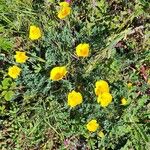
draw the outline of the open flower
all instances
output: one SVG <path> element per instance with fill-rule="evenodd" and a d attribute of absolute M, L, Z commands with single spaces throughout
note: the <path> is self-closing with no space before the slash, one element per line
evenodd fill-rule
<path fill-rule="evenodd" d="M 62 7 L 69 7 L 69 3 L 67 2 L 61 2 L 58 4 Z"/>
<path fill-rule="evenodd" d="M 76 53 L 78 57 L 88 57 L 89 55 L 89 44 L 83 43 L 84 44 L 79 44 L 76 48 Z"/>
<path fill-rule="evenodd" d="M 67 71 L 66 67 L 64 66 L 60 67 L 54 67 L 50 72 L 50 79 L 54 81 L 56 81 L 60 80 L 66 75 Z"/>
<path fill-rule="evenodd" d="M 26 52 L 24 52 L 16 51 L 16 55 L 13 57 L 15 58 L 17 63 L 25 63 L 28 58 L 28 56 L 26 56 Z"/>
<path fill-rule="evenodd" d="M 29 38 L 32 40 L 36 40 L 40 38 L 41 36 L 41 32 L 40 28 L 33 25 L 31 26 L 30 27 L 29 34 Z"/>
<path fill-rule="evenodd" d="M 122 98 L 121 101 L 121 105 L 127 105 L 128 102 L 127 101 L 125 98 Z"/>
<path fill-rule="evenodd" d="M 63 19 L 71 13 L 71 7 L 69 7 L 69 3 L 67 2 L 62 2 L 59 4 L 61 8 L 60 9 L 58 13 L 58 17 L 59 19 Z"/>
<path fill-rule="evenodd" d="M 96 82 L 95 87 L 96 85 L 95 89 L 95 93 L 97 96 L 105 92 L 108 93 L 109 93 L 109 86 L 107 82 L 103 80 L 100 80 Z"/>
<path fill-rule="evenodd" d="M 77 92 L 73 90 L 74 91 L 71 91 L 68 95 L 68 105 L 72 107 L 74 107 L 82 103 L 83 99 L 81 93 L 79 92 Z"/>
<path fill-rule="evenodd" d="M 109 93 L 105 93 L 107 92 L 100 94 L 98 97 L 97 102 L 100 103 L 101 106 L 104 107 L 108 106 L 112 101 L 112 95 Z"/>
<path fill-rule="evenodd" d="M 98 129 L 99 125 L 95 119 L 94 119 L 90 121 L 89 121 L 86 126 L 87 128 L 90 132 L 94 132 Z"/>
<path fill-rule="evenodd" d="M 21 70 L 22 69 L 18 67 L 14 65 L 15 66 L 9 67 L 8 71 L 8 75 L 11 77 L 15 79 L 16 78 L 20 75 Z"/>

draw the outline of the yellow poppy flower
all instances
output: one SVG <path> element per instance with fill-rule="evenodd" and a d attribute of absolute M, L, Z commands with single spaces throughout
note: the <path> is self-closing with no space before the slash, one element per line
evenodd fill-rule
<path fill-rule="evenodd" d="M 29 34 L 29 38 L 32 40 L 36 40 L 40 38 L 41 36 L 41 32 L 40 28 L 33 25 L 34 26 L 30 26 Z"/>
<path fill-rule="evenodd" d="M 100 131 L 98 134 L 99 137 L 103 138 L 105 136 L 103 132 L 104 131 Z"/>
<path fill-rule="evenodd" d="M 112 95 L 109 93 L 105 93 L 107 92 L 100 94 L 98 97 L 97 102 L 100 103 L 101 106 L 104 107 L 108 106 L 112 101 Z"/>
<path fill-rule="evenodd" d="M 68 7 L 69 5 L 69 3 L 67 2 L 60 2 L 59 5 L 63 7 Z"/>
<path fill-rule="evenodd" d="M 89 121 L 87 125 L 86 124 L 87 129 L 91 132 L 94 132 L 98 129 L 99 125 L 95 119 L 94 119 L 90 121 Z"/>
<path fill-rule="evenodd" d="M 66 67 L 64 66 L 60 67 L 54 67 L 50 72 L 50 79 L 54 81 L 56 81 L 60 80 L 66 75 L 67 71 Z"/>
<path fill-rule="evenodd" d="M 127 105 L 128 102 L 127 101 L 125 98 L 122 98 L 121 101 L 121 105 Z"/>
<path fill-rule="evenodd" d="M 26 56 L 26 52 L 24 52 L 16 51 L 16 55 L 13 57 L 15 58 L 17 63 L 25 63 L 28 58 L 28 56 Z"/>
<path fill-rule="evenodd" d="M 61 7 L 58 13 L 58 17 L 59 19 L 63 19 L 71 13 L 71 7 L 69 7 L 69 3 L 65 2 L 62 2 L 59 4 Z"/>
<path fill-rule="evenodd" d="M 11 77 L 15 79 L 16 78 L 20 75 L 21 69 L 18 67 L 14 65 L 15 66 L 9 67 L 8 71 L 8 75 Z"/>
<path fill-rule="evenodd" d="M 109 93 L 109 86 L 107 82 L 103 80 L 100 80 L 96 82 L 95 87 L 96 85 L 95 89 L 95 93 L 98 97 L 99 94 L 105 93 L 103 92 Z"/>
<path fill-rule="evenodd" d="M 79 92 L 77 92 L 73 90 L 74 91 L 71 91 L 68 95 L 68 105 L 72 107 L 74 107 L 82 103 L 83 99 L 81 93 Z"/>
<path fill-rule="evenodd" d="M 78 57 L 88 57 L 89 55 L 89 44 L 83 43 L 85 44 L 79 44 L 76 48 L 76 53 Z"/>

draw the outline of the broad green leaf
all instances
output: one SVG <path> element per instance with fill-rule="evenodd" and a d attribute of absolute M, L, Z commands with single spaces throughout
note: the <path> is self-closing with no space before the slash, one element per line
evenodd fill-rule
<path fill-rule="evenodd" d="M 3 105 L 1 106 L 0 107 L 0 111 L 4 111 L 5 110 L 5 106 Z"/>
<path fill-rule="evenodd" d="M 9 51 L 12 47 L 12 42 L 5 38 L 1 37 L 0 38 L 0 49 L 4 50 L 5 51 Z"/>
<path fill-rule="evenodd" d="M 7 91 L 3 91 L 1 94 L 2 98 L 7 92 Z"/>
<path fill-rule="evenodd" d="M 13 97 L 15 93 L 12 91 L 8 91 L 5 95 L 5 97 L 4 95 L 5 100 L 10 101 Z"/>
<path fill-rule="evenodd" d="M 16 87 L 16 83 L 14 82 L 11 83 L 11 88 L 15 88 Z"/>
<path fill-rule="evenodd" d="M 54 0 L 49 0 L 49 2 L 54 2 Z"/>
<path fill-rule="evenodd" d="M 12 80 L 11 78 L 5 78 L 2 82 L 2 89 L 6 90 L 7 88 L 8 90 L 8 86 L 9 87 Z"/>
<path fill-rule="evenodd" d="M 5 86 L 9 86 L 11 81 L 13 80 L 10 78 L 5 78 L 2 82 L 3 88 Z"/>
<path fill-rule="evenodd" d="M 2 89 L 4 90 L 8 89 L 8 86 L 3 86 Z"/>

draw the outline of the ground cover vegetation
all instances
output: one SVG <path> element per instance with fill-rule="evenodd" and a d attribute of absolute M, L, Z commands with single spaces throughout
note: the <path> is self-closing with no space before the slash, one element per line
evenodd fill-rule
<path fill-rule="evenodd" d="M 150 96 L 150 4 L 148 0 L 69 0 L 63 1 L 57 0 L 0 0 L 0 149 L 5 150 L 149 150 L 149 134 L 150 116 L 149 114 L 150 106 L 149 102 Z"/>

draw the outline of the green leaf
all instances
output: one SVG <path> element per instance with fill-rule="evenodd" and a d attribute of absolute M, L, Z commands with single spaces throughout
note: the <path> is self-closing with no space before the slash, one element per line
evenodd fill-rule
<path fill-rule="evenodd" d="M 10 84 L 12 81 L 12 79 L 10 78 L 5 78 L 2 82 L 2 87 L 3 85 L 2 89 L 8 89 L 8 86 L 10 86 Z"/>
<path fill-rule="evenodd" d="M 1 106 L 0 107 L 0 111 L 4 111 L 5 110 L 5 106 L 3 105 Z"/>
<path fill-rule="evenodd" d="M 8 89 L 8 86 L 3 86 L 2 89 L 4 90 Z"/>
<path fill-rule="evenodd" d="M 16 83 L 14 82 L 11 83 L 11 88 L 15 88 L 16 87 Z"/>
<path fill-rule="evenodd" d="M 13 80 L 10 78 L 5 78 L 2 82 L 3 87 L 4 86 L 7 86 L 11 84 L 9 83 Z"/>
<path fill-rule="evenodd" d="M 2 98 L 7 92 L 7 91 L 3 91 L 1 94 Z"/>
<path fill-rule="evenodd" d="M 12 91 L 8 91 L 5 95 L 5 97 L 4 95 L 5 100 L 10 101 L 13 97 L 15 93 Z"/>
<path fill-rule="evenodd" d="M 55 1 L 53 0 L 49 0 L 49 2 L 53 3 Z"/>
<path fill-rule="evenodd" d="M 4 27 L 2 26 L 0 26 L 0 32 L 4 32 Z"/>
<path fill-rule="evenodd" d="M 5 38 L 1 37 L 0 38 L 0 49 L 4 50 L 5 51 L 9 51 L 12 47 L 12 42 Z"/>

